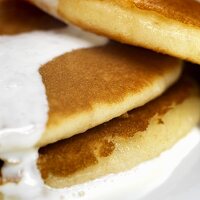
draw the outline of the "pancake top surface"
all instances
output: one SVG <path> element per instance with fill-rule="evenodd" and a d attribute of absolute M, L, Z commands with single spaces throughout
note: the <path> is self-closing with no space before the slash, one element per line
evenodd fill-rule
<path fill-rule="evenodd" d="M 47 146 L 40 149 L 39 152 L 38 166 L 44 179 L 50 174 L 57 176 L 63 177 L 71 175 L 76 172 L 90 166 L 98 163 L 98 158 L 103 157 L 107 157 L 112 154 L 115 148 L 116 144 L 116 138 L 129 139 L 127 138 L 133 137 L 136 133 L 145 131 L 148 127 L 151 119 L 155 116 L 158 116 L 158 123 L 162 123 L 162 116 L 175 106 L 181 103 L 190 96 L 194 86 L 193 82 L 187 79 L 183 79 L 185 80 L 180 81 L 169 89 L 165 94 L 158 98 L 139 108 L 135 109 L 131 111 L 127 114 L 121 117 L 112 120 L 108 122 L 89 130 L 83 134 L 77 135 L 72 137 Z"/>
<path fill-rule="evenodd" d="M 24 1 L 18 0 L 0 0 L 0 35 L 10 35 L 20 33 L 37 30 L 46 30 L 50 29 L 57 28 L 64 26 L 62 23 L 52 17 L 41 11 L 37 8 Z"/>
<path fill-rule="evenodd" d="M 115 0 L 111 0 L 111 2 L 113 2 L 128 9 L 131 9 L 134 5 L 140 9 L 151 11 L 153 11 L 164 16 L 172 19 L 177 20 L 186 24 L 190 24 L 196 26 L 200 26 L 200 14 L 199 16 L 200 10 L 200 2 L 193 0 L 119 0 L 121 1 Z"/>
<path fill-rule="evenodd" d="M 129 95 L 133 95 L 137 93 L 141 93 L 145 88 L 151 90 L 152 84 L 154 83 L 168 73 L 173 72 L 173 69 L 180 66 L 177 59 L 152 52 L 148 50 L 128 46 L 115 43 L 110 43 L 104 46 L 78 50 L 70 52 L 58 57 L 57 58 L 42 66 L 40 70 L 46 90 L 49 106 L 49 116 L 48 125 L 50 126 L 55 124 L 64 118 L 70 117 L 74 114 L 84 113 L 93 109 L 95 105 L 106 104 L 110 104 L 122 102 L 125 97 Z"/>

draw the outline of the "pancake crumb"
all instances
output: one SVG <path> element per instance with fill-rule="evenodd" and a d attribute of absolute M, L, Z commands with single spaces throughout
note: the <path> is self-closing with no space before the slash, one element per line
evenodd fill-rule
<path fill-rule="evenodd" d="M 126 113 L 120 116 L 122 118 L 128 118 L 129 117 L 128 113 Z"/>
<path fill-rule="evenodd" d="M 79 197 L 83 197 L 85 194 L 85 192 L 83 191 L 79 191 L 78 193 Z"/>

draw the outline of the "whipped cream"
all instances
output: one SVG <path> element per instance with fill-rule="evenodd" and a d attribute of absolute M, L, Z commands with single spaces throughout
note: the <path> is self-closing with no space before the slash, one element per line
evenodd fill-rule
<path fill-rule="evenodd" d="M 138 199 L 146 195 L 161 184 L 168 178 L 178 165 L 200 141 L 200 128 L 194 128 L 186 137 L 182 139 L 169 150 L 163 152 L 160 156 L 149 161 L 144 162 L 131 170 L 117 174 L 113 174 L 82 184 L 62 189 L 54 189 L 44 185 L 39 172 L 37 168 L 36 163 L 38 157 L 38 153 L 37 149 L 25 152 L 9 153 L 2 155 L 11 161 L 3 167 L 2 173 L 4 178 L 21 177 L 21 180 L 17 183 L 8 183 L 0 187 L 0 190 L 4 195 L 5 200 L 15 197 L 15 199 L 26 200 L 42 200 L 46 199 L 51 200 L 74 200 L 78 199 L 85 200 L 90 200 L 115 199 L 119 198 L 119 195 L 125 195 L 127 191 L 131 191 L 132 196 L 134 199 Z"/>
<path fill-rule="evenodd" d="M 38 71 L 41 65 L 62 54 L 76 49 L 102 45 L 106 43 L 107 39 L 81 30 L 72 26 L 58 30 L 34 32 L 12 36 L 0 36 L 0 89 L 1 93 L 0 104 L 0 153 L 20 149 L 31 148 L 38 142 L 45 128 L 48 112 L 48 104 L 43 83 L 40 75 Z"/>

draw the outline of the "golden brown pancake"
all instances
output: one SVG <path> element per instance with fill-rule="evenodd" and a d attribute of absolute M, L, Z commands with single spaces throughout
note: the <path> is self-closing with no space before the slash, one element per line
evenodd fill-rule
<path fill-rule="evenodd" d="M 147 160 L 154 158 L 177 142 L 181 138 L 187 134 L 199 121 L 200 117 L 200 94 L 196 83 L 186 78 L 181 80 L 160 97 L 139 108 L 135 109 L 120 117 L 112 120 L 87 131 L 86 132 L 44 147 L 39 150 L 38 167 L 45 183 L 53 187 L 65 187 L 91 180 L 110 173 L 115 173 L 129 169 Z"/>
<path fill-rule="evenodd" d="M 200 45 L 200 3 L 195 0 L 57 0 L 57 5 L 43 0 L 29 0 L 48 12 L 55 14 L 64 21 L 73 23 L 83 28 L 111 38 L 121 42 L 144 47 L 160 52 L 184 59 L 200 64 L 200 57 L 199 59 L 200 51 L 199 47 Z"/>
<path fill-rule="evenodd" d="M 139 48 L 123 45 L 116 43 L 110 43 L 104 46 L 78 50 L 70 52 L 58 57 L 41 67 L 40 71 L 46 90 L 49 107 L 49 117 L 46 130 L 38 144 L 39 147 L 62 139 L 70 137 L 76 134 L 84 132 L 89 129 L 113 118 L 119 116 L 132 109 L 143 105 L 156 97 L 162 93 L 172 84 L 178 79 L 181 71 L 181 62 L 174 58 L 155 53 L 151 51 Z"/>
<path fill-rule="evenodd" d="M 63 27 L 65 25 L 52 17 L 46 14 L 35 7 L 24 1 L 20 0 L 0 0 L 0 35 L 11 35 L 26 32 L 37 30 L 45 30 Z"/>

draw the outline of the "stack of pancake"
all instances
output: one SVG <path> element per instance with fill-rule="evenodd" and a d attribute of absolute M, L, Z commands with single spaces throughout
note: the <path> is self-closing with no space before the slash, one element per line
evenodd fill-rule
<path fill-rule="evenodd" d="M 42 179 L 42 187 L 64 188 L 83 183 L 111 174 L 129 170 L 138 165 L 159 156 L 163 152 L 173 147 L 179 140 L 187 135 L 200 122 L 200 94 L 199 85 L 192 76 L 185 72 L 183 59 L 200 64 L 200 51 L 198 47 L 200 43 L 200 18 L 198 14 L 200 10 L 200 2 L 188 0 L 109 0 L 59 0 L 55 1 L 39 0 L 31 0 L 31 2 L 58 19 L 49 16 L 25 1 L 13 0 L 0 0 L 0 46 L 9 48 L 5 52 L 0 55 L 0 66 L 12 69 L 5 60 L 11 58 L 16 52 L 12 50 L 13 44 L 26 47 L 27 43 L 11 43 L 9 47 L 9 40 L 18 41 L 18 37 L 31 39 L 33 34 L 41 34 L 53 37 L 54 45 L 51 50 L 39 52 L 40 56 L 45 58 L 45 62 L 40 61 L 38 74 L 41 78 L 44 88 L 48 105 L 47 116 L 44 129 L 35 142 L 29 144 L 22 136 L 16 139 L 14 145 L 9 146 L 9 140 L 16 137 L 16 132 L 9 130 L 17 127 L 10 127 L 6 120 L 8 118 L 12 121 L 17 115 L 13 107 L 20 106 L 20 102 L 15 101 L 14 106 L 9 105 L 10 100 L 0 100 L 0 109 L 7 107 L 9 114 L 0 114 L 0 141 L 0 153 L 2 173 L 0 191 L 5 199 L 43 199 L 39 194 L 23 191 L 17 192 L 18 185 L 20 190 L 28 185 L 30 190 L 36 187 L 23 180 L 30 169 L 18 153 L 27 153 L 25 160 L 29 156 L 28 152 L 33 150 L 38 153 L 33 162 L 38 174 L 31 180 Z M 62 50 L 55 54 L 49 53 L 62 44 L 57 42 L 57 38 L 68 39 Z M 26 50 L 23 55 L 33 57 L 38 49 L 34 46 Z M 9 174 L 17 165 L 21 171 Z M 28 114 L 34 111 L 34 106 L 30 109 L 24 109 Z M 68 23 L 76 24 L 87 31 L 82 30 Z M 7 90 L 12 90 L 16 86 L 14 82 Z M 37 42 L 41 43 L 43 39 L 37 35 Z M 6 84 L 1 79 L 3 72 L 0 76 L 0 84 Z M 74 47 L 68 51 L 68 45 Z M 34 102 L 39 97 L 33 96 Z M 27 134 L 21 130 L 20 134 Z M 16 95 L 9 98 L 17 98 Z M 18 59 L 19 64 L 22 59 Z M 16 76 L 20 73 L 16 71 Z M 34 105 L 32 101 L 30 105 Z"/>

